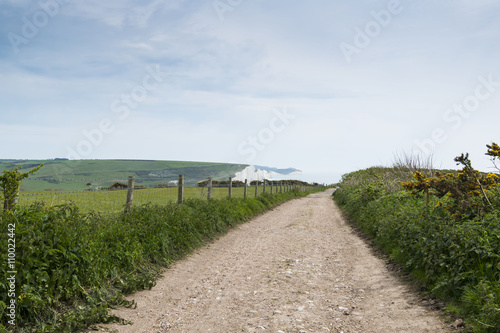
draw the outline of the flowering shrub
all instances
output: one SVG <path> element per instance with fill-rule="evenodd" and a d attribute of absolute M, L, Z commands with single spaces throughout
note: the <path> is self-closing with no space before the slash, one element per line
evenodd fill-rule
<path fill-rule="evenodd" d="M 427 177 L 417 170 L 414 175 L 415 181 L 402 182 L 402 186 L 413 194 L 426 193 L 428 203 L 430 195 L 432 195 L 442 198 L 450 199 L 450 205 L 444 206 L 457 218 L 472 217 L 477 216 L 481 217 L 486 211 L 490 211 L 494 208 L 487 193 L 500 185 L 500 177 L 492 173 L 487 174 L 481 173 L 473 168 L 468 154 L 463 154 L 455 158 L 456 163 L 463 165 L 463 169 L 456 174 L 452 173 L 443 174 L 437 170 L 433 177 Z M 494 143 L 489 147 L 487 154 L 494 158 L 492 159 L 500 158 L 500 147 Z M 438 207 L 442 206 L 443 202 L 439 201 Z"/>
<path fill-rule="evenodd" d="M 456 157 L 457 163 L 463 165 L 463 169 L 456 172 L 446 171 L 431 173 L 429 168 L 420 168 L 410 176 L 399 167 L 395 168 L 374 167 L 344 175 L 334 195 L 334 199 L 348 217 L 379 246 L 436 297 L 448 303 L 451 312 L 464 318 L 467 332 L 488 333 L 500 333 L 500 177 L 496 174 L 483 174 L 473 169 L 467 154 Z M 491 144 L 487 153 L 496 163 L 500 158 L 499 145 Z M 427 195 L 427 200 L 422 200 L 421 195 Z"/>
<path fill-rule="evenodd" d="M 492 143 L 492 145 L 487 145 L 488 150 L 486 154 L 486 155 L 491 156 L 491 159 L 496 169 L 500 171 L 500 167 L 497 164 L 498 161 L 496 160 L 500 160 L 500 148 L 497 143 Z"/>

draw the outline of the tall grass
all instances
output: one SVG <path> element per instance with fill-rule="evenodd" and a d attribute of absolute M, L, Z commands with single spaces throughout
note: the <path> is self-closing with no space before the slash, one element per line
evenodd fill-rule
<path fill-rule="evenodd" d="M 425 155 L 423 153 L 411 152 L 412 153 L 405 152 L 402 152 L 394 154 L 393 164 L 393 168 L 404 173 L 408 173 L 411 177 L 417 170 L 431 177 L 434 172 L 434 159 L 433 154 Z"/>
<path fill-rule="evenodd" d="M 0 213 L 1 249 L 7 248 L 8 224 L 15 224 L 16 254 L 16 326 L 9 325 L 6 308 L 10 301 L 7 295 L 7 270 L 0 271 L 0 331 L 7 329 L 16 332 L 71 332 L 99 322 L 119 320 L 108 315 L 109 308 L 116 304 L 133 305 L 124 301 L 124 295 L 143 289 L 151 288 L 162 270 L 175 260 L 181 258 L 200 245 L 225 233 L 232 227 L 249 219 L 287 200 L 307 195 L 303 192 L 293 191 L 287 193 L 271 195 L 267 194 L 246 200 L 233 198 L 206 200 L 190 199 L 181 205 L 172 203 L 163 205 L 149 204 L 136 207 L 128 214 L 105 214 L 82 212 L 73 204 L 50 207 L 39 204 L 19 208 L 14 212 Z M 7 262 L 7 252 L 2 250 L 0 257 L 2 264 Z"/>

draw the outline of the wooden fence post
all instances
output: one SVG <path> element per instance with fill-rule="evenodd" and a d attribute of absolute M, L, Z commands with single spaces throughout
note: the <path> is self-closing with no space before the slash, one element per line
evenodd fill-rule
<path fill-rule="evenodd" d="M 212 178 L 210 177 L 208 177 L 207 192 L 207 199 L 210 200 L 212 196 Z"/>
<path fill-rule="evenodd" d="M 182 204 L 183 203 L 184 185 L 184 177 L 183 175 L 179 175 L 178 188 L 178 204 Z"/>
<path fill-rule="evenodd" d="M 270 193 L 272 196 L 273 192 L 273 181 L 270 181 Z"/>
<path fill-rule="evenodd" d="M 244 189 L 244 199 L 247 199 L 248 184 L 248 180 L 246 179 L 245 178 Z"/>
<path fill-rule="evenodd" d="M 228 195 L 230 199 L 232 196 L 232 179 L 233 178 L 229 177 L 229 183 L 228 188 L 229 186 Z"/>
<path fill-rule="evenodd" d="M 135 177 L 131 176 L 129 176 L 127 190 L 126 206 L 125 210 L 128 214 L 132 208 L 133 204 L 133 196 L 135 180 Z"/>
<path fill-rule="evenodd" d="M 263 183 L 263 193 L 266 193 L 266 181 L 264 178 Z"/>
<path fill-rule="evenodd" d="M 256 180 L 255 193 L 255 197 L 259 196 L 258 195 L 258 190 L 259 182 L 260 181 Z"/>

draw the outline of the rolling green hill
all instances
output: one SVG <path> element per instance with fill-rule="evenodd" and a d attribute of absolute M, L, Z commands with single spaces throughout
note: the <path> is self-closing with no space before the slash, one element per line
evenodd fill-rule
<path fill-rule="evenodd" d="M 144 160 L 58 160 L 0 160 L 0 170 L 11 170 L 16 167 L 20 167 L 26 171 L 44 162 L 44 167 L 22 183 L 22 190 L 27 191 L 60 190 L 82 190 L 88 188 L 90 183 L 92 188 L 109 186 L 117 181 L 126 182 L 129 176 L 136 176 L 136 184 L 148 187 L 153 187 L 159 184 L 167 184 L 172 181 L 177 181 L 180 174 L 185 175 L 185 186 L 195 186 L 197 182 L 211 177 L 217 180 L 224 180 L 230 177 L 234 177 L 235 173 L 244 169 L 248 165 L 202 162 L 170 161 Z"/>

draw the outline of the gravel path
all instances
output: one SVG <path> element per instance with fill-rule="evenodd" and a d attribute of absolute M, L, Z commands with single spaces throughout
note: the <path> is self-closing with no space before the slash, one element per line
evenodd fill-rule
<path fill-rule="evenodd" d="M 168 269 L 152 290 L 137 293 L 128 298 L 136 301 L 137 309 L 120 309 L 113 312 L 123 318 L 133 321 L 133 325 L 106 325 L 106 328 L 120 332 L 221 332 L 345 332 L 398 332 L 452 332 L 449 327 L 430 306 L 425 306 L 420 298 L 409 291 L 408 287 L 392 274 L 384 261 L 376 257 L 345 221 L 331 198 L 332 190 L 288 202 L 261 216 L 236 228 L 215 242 L 202 248 Z"/>

